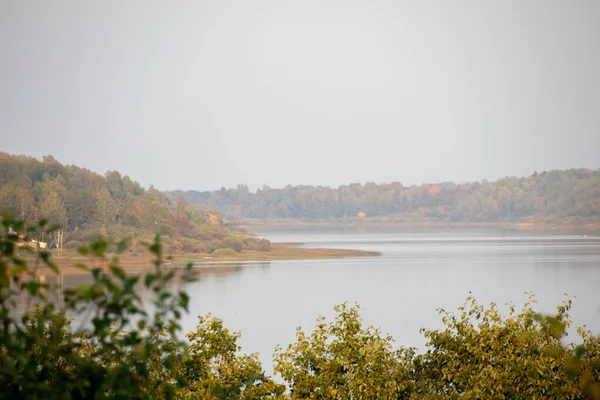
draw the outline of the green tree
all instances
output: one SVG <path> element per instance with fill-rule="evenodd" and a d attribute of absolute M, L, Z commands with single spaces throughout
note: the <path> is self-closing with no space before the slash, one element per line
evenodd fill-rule
<path fill-rule="evenodd" d="M 533 295 L 519 314 L 511 304 L 509 316 L 503 316 L 493 302 L 487 309 L 470 297 L 465 305 L 459 308 L 459 316 L 440 309 L 446 329 L 440 330 L 423 330 L 428 342 L 428 350 L 425 354 L 416 356 L 413 362 L 415 379 L 417 383 L 415 392 L 421 395 L 434 395 L 438 398 L 453 398 L 476 399 L 484 398 L 515 399 L 549 398 L 578 399 L 586 397 L 575 379 L 571 379 L 566 368 L 575 353 L 572 346 L 563 347 L 561 340 L 566 336 L 566 329 L 571 323 L 569 315 L 571 299 L 559 306 L 556 315 L 545 318 L 534 312 L 532 305 L 536 300 Z"/>
<path fill-rule="evenodd" d="M 410 384 L 403 360 L 412 355 L 411 351 L 393 349 L 391 336 L 382 335 L 379 330 L 372 327 L 363 327 L 358 306 L 348 307 L 345 303 L 335 307 L 337 314 L 333 322 L 328 324 L 322 317 L 317 320 L 317 325 L 310 335 L 299 329 L 296 334 L 296 342 L 285 349 L 277 348 L 275 356 L 275 371 L 280 374 L 290 390 L 292 399 L 382 399 L 403 398 L 409 395 Z"/>
<path fill-rule="evenodd" d="M 111 195 L 108 189 L 102 187 L 96 194 L 95 200 L 96 206 L 96 212 L 99 218 L 102 225 L 106 227 L 114 223 L 117 213 L 117 208 L 116 204 Z"/>
<path fill-rule="evenodd" d="M 49 189 L 44 195 L 44 199 L 42 203 L 41 210 L 42 214 L 53 224 L 58 225 L 63 225 L 66 223 L 67 217 L 64 201 L 62 196 L 58 191 Z"/>
<path fill-rule="evenodd" d="M 189 341 L 188 356 L 181 365 L 182 373 L 188 385 L 177 393 L 181 398 L 222 399 L 258 399 L 281 398 L 286 387 L 276 383 L 264 373 L 257 354 L 239 355 L 241 349 L 237 342 L 240 337 L 239 333 L 233 333 L 224 327 L 222 321 L 209 315 L 205 317 L 199 317 L 199 322 L 195 332 L 191 332 L 186 335 Z"/>

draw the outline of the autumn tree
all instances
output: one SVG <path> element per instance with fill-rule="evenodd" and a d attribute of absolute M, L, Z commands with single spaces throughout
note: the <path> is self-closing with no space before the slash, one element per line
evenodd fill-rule
<path fill-rule="evenodd" d="M 364 327 L 357 306 L 348 307 L 345 303 L 334 308 L 337 314 L 334 320 L 329 323 L 322 317 L 317 320 L 317 324 L 312 333 L 308 334 L 299 328 L 296 334 L 296 342 L 290 345 L 286 349 L 278 348 L 275 355 L 275 372 L 280 374 L 290 391 L 291 399 L 381 399 L 404 398 L 408 396 L 411 387 L 408 371 L 403 361 L 411 356 L 411 351 L 394 349 L 391 337 L 372 327 Z"/>
<path fill-rule="evenodd" d="M 185 335 L 189 341 L 188 356 L 181 365 L 181 373 L 185 377 L 187 385 L 177 393 L 180 398 L 200 399 L 236 399 L 243 400 L 266 399 L 278 399 L 283 398 L 284 386 L 275 382 L 265 374 L 257 354 L 239 354 L 241 349 L 237 342 L 241 334 L 235 332 L 231 332 L 223 326 L 223 321 L 209 315 L 200 318 L 196 330 Z"/>
<path fill-rule="evenodd" d="M 96 193 L 96 197 L 95 201 L 96 205 L 97 213 L 103 226 L 106 227 L 110 225 L 115 219 L 117 212 L 116 204 L 107 188 L 102 188 Z"/>

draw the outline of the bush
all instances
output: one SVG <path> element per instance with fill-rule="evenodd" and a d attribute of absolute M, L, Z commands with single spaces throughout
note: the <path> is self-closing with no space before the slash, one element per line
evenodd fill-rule
<path fill-rule="evenodd" d="M 176 393 L 183 398 L 206 399 L 267 399 L 271 398 L 284 399 L 285 386 L 274 382 L 272 378 L 265 375 L 257 354 L 240 354 L 241 348 L 237 342 L 240 337 L 239 333 L 230 331 L 224 327 L 222 321 L 209 315 L 200 318 L 196 331 L 186 335 L 189 341 L 188 351 L 189 355 L 182 364 L 182 370 L 188 386 Z"/>
<path fill-rule="evenodd" d="M 240 253 L 243 249 L 244 245 L 243 241 L 238 238 L 230 236 L 224 239 L 219 242 L 218 243 L 216 247 L 218 249 L 230 249 L 236 252 Z"/>
<path fill-rule="evenodd" d="M 244 249 L 247 250 L 260 250 L 260 239 L 253 237 L 244 237 L 243 239 Z"/>
<path fill-rule="evenodd" d="M 530 300 L 519 314 L 511 306 L 509 316 L 503 316 L 494 303 L 487 309 L 470 297 L 466 304 L 459 308 L 459 315 L 442 311 L 445 330 L 424 330 L 424 335 L 428 340 L 428 353 L 414 357 L 415 377 L 418 384 L 415 390 L 422 394 L 467 398 L 579 398 L 577 384 L 569 378 L 567 368 L 575 350 L 573 346 L 563 347 L 562 342 L 566 335 L 566 327 L 572 324 L 569 315 L 571 299 L 558 306 L 556 316 L 543 317 L 533 311 L 532 305 L 536 301 L 531 294 Z M 596 380 L 600 372 L 596 369 L 594 373 Z"/>
<path fill-rule="evenodd" d="M 268 252 L 272 250 L 271 243 L 269 240 L 265 239 L 261 239 L 260 242 L 259 247 L 260 251 Z"/>
<path fill-rule="evenodd" d="M 334 308 L 337 314 L 333 322 L 327 324 L 322 316 L 317 321 L 317 326 L 310 335 L 299 329 L 296 334 L 297 342 L 291 345 L 285 350 L 277 349 L 275 355 L 275 370 L 289 386 L 295 398 L 303 399 L 314 398 L 380 399 L 407 398 L 408 379 L 406 377 L 408 369 L 404 359 L 410 359 L 411 353 L 404 350 L 394 350 L 392 346 L 393 340 L 390 336 L 382 335 L 380 331 L 371 327 L 363 327 L 358 306 L 348 307 L 345 303 Z M 338 394 L 344 393 L 343 397 Z"/>
<path fill-rule="evenodd" d="M 264 251 L 266 252 L 271 251 L 271 242 L 266 239 L 261 239 L 253 237 L 244 237 L 243 240 L 244 249 L 249 250 L 260 251 Z"/>
<path fill-rule="evenodd" d="M 183 238 L 179 239 L 183 245 L 183 251 L 187 252 L 196 253 L 209 253 L 211 252 L 207 244 L 193 239 Z"/>
<path fill-rule="evenodd" d="M 225 248 L 221 249 L 216 249 L 216 250 L 212 252 L 212 255 L 216 257 L 228 257 L 237 256 L 238 252 L 237 254 L 234 250 L 228 248 Z"/>

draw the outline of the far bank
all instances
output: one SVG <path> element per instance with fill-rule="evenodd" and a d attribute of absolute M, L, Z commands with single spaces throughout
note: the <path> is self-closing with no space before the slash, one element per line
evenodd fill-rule
<path fill-rule="evenodd" d="M 453 221 L 411 221 L 388 218 L 359 218 L 348 220 L 319 220 L 297 219 L 243 219 L 238 226 L 251 232 L 256 232 L 276 230 L 293 230 L 297 229 L 306 230 L 343 230 L 362 229 L 377 230 L 396 229 L 400 230 L 423 229 L 457 229 L 480 228 L 492 228 L 508 230 L 537 231 L 547 233 L 562 233 L 596 235 L 600 235 L 600 223 L 583 221 L 575 222 L 522 221 L 514 222 L 475 222 Z"/>

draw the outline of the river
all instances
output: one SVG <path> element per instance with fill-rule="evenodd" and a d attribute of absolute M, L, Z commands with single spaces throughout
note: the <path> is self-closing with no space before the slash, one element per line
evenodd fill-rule
<path fill-rule="evenodd" d="M 585 237 L 577 235 L 527 233 L 496 229 L 355 230 L 325 230 L 265 231 L 260 234 L 274 242 L 301 242 L 310 247 L 360 249 L 382 252 L 380 257 L 289 261 L 210 268 L 202 270 L 200 281 L 190 284 L 191 315 L 184 320 L 184 331 L 192 330 L 196 322 L 195 316 L 209 312 L 225 321 L 226 328 L 242 331 L 241 344 L 244 352 L 259 352 L 266 369 L 270 371 L 273 348 L 277 345 L 287 345 L 294 340 L 296 327 L 312 328 L 318 315 L 333 316 L 333 306 L 345 301 L 359 303 L 365 323 L 377 326 L 394 337 L 398 345 L 424 348 L 425 340 L 419 332 L 419 328 L 440 328 L 441 324 L 437 309 L 456 310 L 471 292 L 482 303 L 497 302 L 500 306 L 512 301 L 519 309 L 527 298 L 526 292 L 534 292 L 539 302 L 537 310 L 550 313 L 565 297 L 564 293 L 575 296 L 572 316 L 576 326 L 585 324 L 595 333 L 600 332 L 600 237 Z"/>

